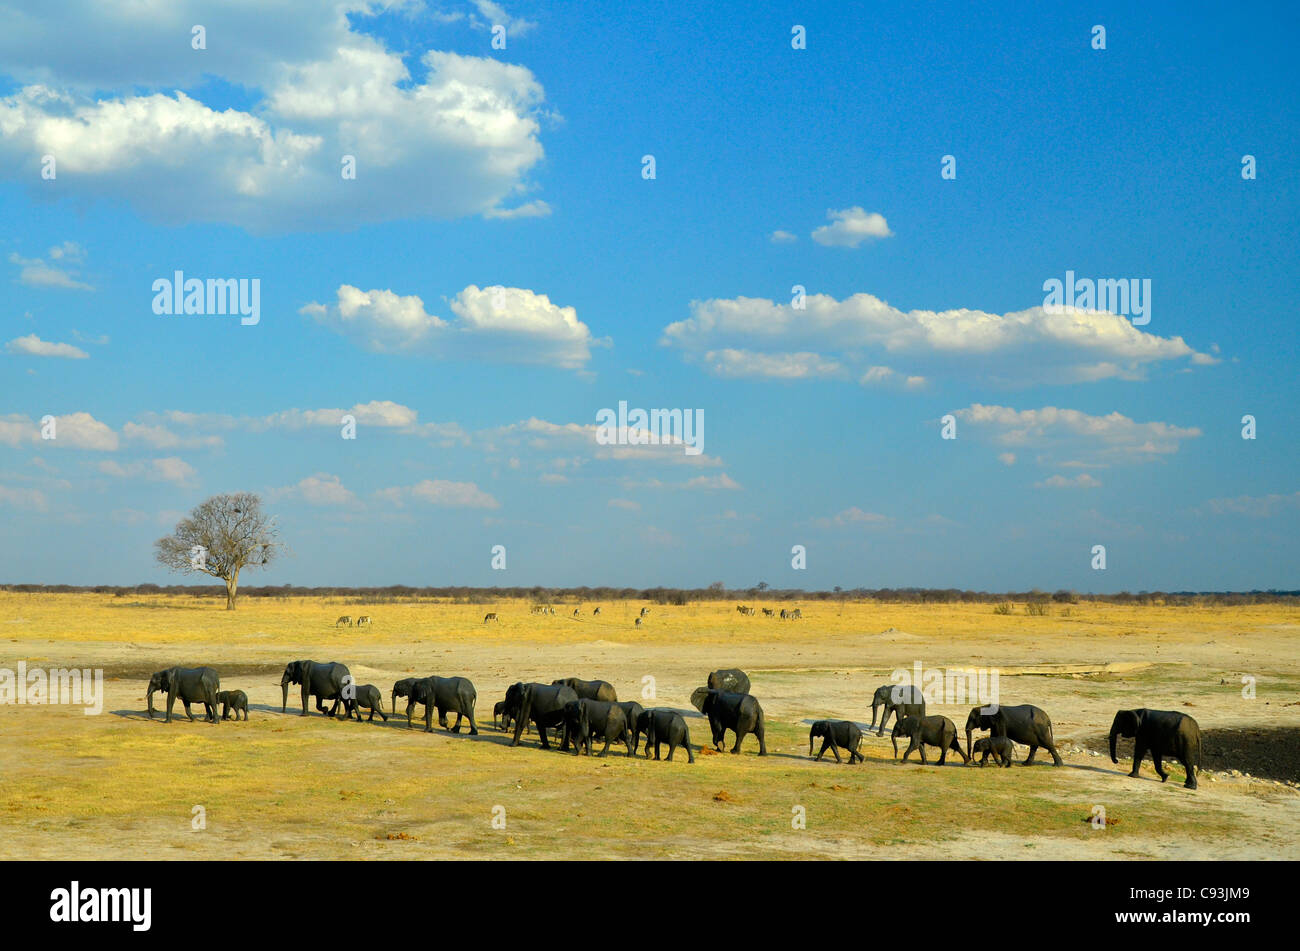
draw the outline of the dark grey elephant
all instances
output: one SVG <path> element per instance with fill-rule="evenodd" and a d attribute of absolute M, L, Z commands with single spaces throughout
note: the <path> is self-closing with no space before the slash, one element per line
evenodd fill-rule
<path fill-rule="evenodd" d="M 896 722 L 891 734 L 895 760 L 898 756 L 897 737 L 903 736 L 909 737 L 909 744 L 902 758 L 904 763 L 912 751 L 919 751 L 922 764 L 927 764 L 925 745 L 934 746 L 940 748 L 939 766 L 945 765 L 947 752 L 951 750 L 955 751 L 961 756 L 964 763 L 969 761 L 968 755 L 962 750 L 955 725 L 949 718 L 937 715 L 923 717 L 907 716 Z"/>
<path fill-rule="evenodd" d="M 412 685 L 422 678 L 411 677 L 396 681 L 392 687 L 390 704 L 390 708 L 396 713 L 397 707 L 397 698 L 409 698 Z"/>
<path fill-rule="evenodd" d="M 637 718 L 635 728 L 638 734 L 645 733 L 645 757 L 649 758 L 653 746 L 655 760 L 660 760 L 660 744 L 667 743 L 669 748 L 667 759 L 672 762 L 674 752 L 679 746 L 685 748 L 689 764 L 694 762 L 687 724 L 684 718 L 675 710 L 664 708 L 654 708 L 640 712 Z"/>
<path fill-rule="evenodd" d="M 617 695 L 613 686 L 607 682 L 598 680 L 592 681 L 586 681 L 575 678 L 563 678 L 552 681 L 552 686 L 566 686 L 573 690 L 580 699 L 588 699 L 609 702 L 617 702 Z"/>
<path fill-rule="evenodd" d="M 564 709 L 564 719 L 566 742 L 573 742 L 575 756 L 585 748 L 586 754 L 591 757 L 593 739 L 604 739 L 604 746 L 599 755 L 607 755 L 611 742 L 620 741 L 625 743 L 628 758 L 633 755 L 631 733 L 622 708 L 617 704 L 605 701 L 590 700 L 585 698 L 566 702 Z"/>
<path fill-rule="evenodd" d="M 832 752 L 837 763 L 842 762 L 839 751 L 842 748 L 848 752 L 850 764 L 866 760 L 859 751 L 863 735 L 861 729 L 852 721 L 817 720 L 811 725 L 809 740 L 809 755 L 812 755 L 815 738 L 822 737 L 821 749 L 814 758 L 819 761 L 828 749 Z"/>
<path fill-rule="evenodd" d="M 369 709 L 369 714 L 367 722 L 372 722 L 375 714 L 379 714 L 385 723 L 388 717 L 382 707 L 382 693 L 376 685 L 367 684 L 354 687 L 351 692 L 352 696 L 348 698 L 349 691 L 345 690 L 344 704 L 345 710 L 345 718 L 355 715 L 357 721 L 361 722 L 360 709 Z"/>
<path fill-rule="evenodd" d="M 1197 789 L 1196 774 L 1199 770 L 1201 758 L 1201 741 L 1199 725 L 1195 719 L 1180 712 L 1142 709 L 1120 710 L 1115 716 L 1109 735 L 1109 746 L 1112 762 L 1117 763 L 1116 741 L 1118 736 L 1135 739 L 1133 764 L 1129 776 L 1138 777 L 1141 763 L 1147 753 L 1151 754 L 1157 774 L 1164 783 L 1169 776 L 1163 768 L 1162 758 L 1167 756 L 1181 763 L 1185 771 L 1185 788 Z"/>
<path fill-rule="evenodd" d="M 722 751 L 726 730 L 730 729 L 736 734 L 736 740 L 731 752 L 738 755 L 746 733 L 753 733 L 759 741 L 759 756 L 766 756 L 764 713 L 757 699 L 748 694 L 739 694 L 707 688 L 697 688 L 691 698 L 692 704 L 709 719 L 714 747 Z"/>
<path fill-rule="evenodd" d="M 569 686 L 517 682 L 507 689 L 504 713 L 514 721 L 514 732 L 510 746 L 518 746 L 525 724 L 532 722 L 537 728 L 540 736 L 540 744 L 543 749 L 550 749 L 546 729 L 562 727 L 565 705 L 580 698 Z M 561 744 L 561 750 L 567 750 L 567 745 Z"/>
<path fill-rule="evenodd" d="M 162 691 L 167 695 L 165 722 L 171 722 L 174 703 L 179 697 L 189 720 L 194 721 L 190 703 L 203 703 L 206 713 L 205 720 L 215 723 L 219 722 L 217 694 L 220 686 L 217 671 L 210 667 L 185 668 L 171 667 L 151 675 L 147 690 L 147 717 L 152 720 L 154 712 L 152 699 L 155 692 Z"/>
<path fill-rule="evenodd" d="M 637 751 L 639 743 L 639 732 L 637 728 L 637 723 L 640 716 L 644 711 L 644 707 L 637 701 L 620 701 L 615 704 L 623 710 L 624 715 L 631 737 L 633 754 Z"/>
<path fill-rule="evenodd" d="M 1029 746 L 1029 753 L 1023 765 L 1032 765 L 1038 747 L 1044 748 L 1051 754 L 1055 767 L 1063 764 L 1056 749 L 1051 720 L 1043 710 L 1033 705 L 1003 706 L 992 704 L 987 706 L 971 708 L 965 726 L 967 755 L 971 752 L 971 735 L 974 730 L 988 730 L 992 736 L 1006 736 L 1014 742 Z"/>
<path fill-rule="evenodd" d="M 216 700 L 222 706 L 221 715 L 222 720 L 230 718 L 233 711 L 235 720 L 240 720 L 239 713 L 243 712 L 243 720 L 248 720 L 248 699 L 246 694 L 243 690 L 220 691 L 216 696 Z"/>
<path fill-rule="evenodd" d="M 432 713 L 437 710 L 439 725 L 453 733 L 459 733 L 464 719 L 468 719 L 470 726 L 470 735 L 478 735 L 474 712 L 477 696 L 475 686 L 467 678 L 430 676 L 416 681 L 411 687 L 406 711 L 409 730 L 415 704 L 424 704 L 425 732 L 432 732 Z M 454 725 L 449 727 L 447 721 L 447 713 L 455 713 L 457 717 Z"/>
<path fill-rule="evenodd" d="M 877 688 L 873 694 L 872 707 L 872 720 L 868 730 L 876 726 L 877 707 L 884 706 L 884 712 L 879 724 L 877 735 L 881 737 L 892 713 L 895 717 L 895 722 L 907 716 L 925 717 L 925 700 L 920 688 L 913 685 L 889 684 Z"/>
<path fill-rule="evenodd" d="M 287 664 L 281 681 L 282 693 L 282 713 L 286 712 L 288 688 L 290 684 L 301 685 L 302 716 L 308 715 L 308 697 L 315 697 L 317 711 L 334 718 L 343 699 L 344 688 L 353 682 L 348 668 L 344 664 L 333 662 L 318 662 L 310 660 L 298 660 Z M 327 714 L 323 703 L 328 700 L 334 701 Z"/>
<path fill-rule="evenodd" d="M 750 692 L 750 680 L 747 674 L 741 669 L 721 669 L 711 672 L 707 679 L 707 687 L 733 693 L 746 694 Z"/>
<path fill-rule="evenodd" d="M 994 757 L 995 763 L 1007 768 L 1011 767 L 1014 754 L 1014 744 L 1007 736 L 989 736 L 975 740 L 970 758 L 973 763 L 975 756 L 982 754 L 978 766 L 985 766 L 990 756 Z"/>

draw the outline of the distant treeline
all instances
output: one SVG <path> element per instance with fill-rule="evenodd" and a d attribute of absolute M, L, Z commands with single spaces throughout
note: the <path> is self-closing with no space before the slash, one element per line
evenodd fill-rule
<path fill-rule="evenodd" d="M 1002 603 L 1066 603 L 1093 602 L 1115 604 L 1189 606 L 1236 606 L 1277 602 L 1294 603 L 1300 601 L 1300 591 L 1198 592 L 1152 592 L 1093 594 L 1062 590 L 1047 592 L 1039 590 L 1000 592 L 914 588 L 863 588 L 808 591 L 801 589 L 775 589 L 762 584 L 746 589 L 728 589 L 719 582 L 705 588 L 527 587 L 418 587 L 399 585 L 380 587 L 304 587 L 288 585 L 240 588 L 241 598 L 342 598 L 368 604 L 429 601 L 480 604 L 507 599 L 527 599 L 537 603 L 645 600 L 659 604 L 684 605 L 694 602 L 727 599 L 775 602 L 810 601 L 868 601 L 911 604 Z M 94 586 L 15 584 L 0 585 L 0 590 L 17 593 L 97 593 L 124 597 L 132 595 L 180 595 L 226 599 L 225 585 L 160 585 L 149 583 L 130 586 Z"/>

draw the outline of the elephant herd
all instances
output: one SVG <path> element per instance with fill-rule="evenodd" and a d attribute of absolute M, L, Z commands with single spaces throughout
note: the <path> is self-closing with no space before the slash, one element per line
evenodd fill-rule
<path fill-rule="evenodd" d="M 644 735 L 646 758 L 660 759 L 661 746 L 668 745 L 668 761 L 680 747 L 694 763 L 688 727 L 680 712 L 667 708 L 645 708 L 636 701 L 619 701 L 614 687 L 606 681 L 559 678 L 548 684 L 516 681 L 494 708 L 494 728 L 513 733 L 509 746 L 518 746 L 525 731 L 536 730 L 541 748 L 551 749 L 548 732 L 553 730 L 561 751 L 592 754 L 593 743 L 602 742 L 601 756 L 615 743 L 623 744 L 627 756 L 635 756 Z M 896 719 L 890 735 L 896 760 L 900 736 L 907 741 L 902 761 L 915 752 L 928 765 L 926 747 L 939 749 L 937 765 L 945 765 L 948 752 L 955 752 L 967 766 L 979 755 L 983 767 L 991 756 L 997 765 L 1010 768 L 1016 744 L 1029 747 L 1024 765 L 1032 765 L 1039 747 L 1052 756 L 1054 766 L 1062 766 L 1047 713 L 1035 705 L 974 707 L 965 721 L 965 750 L 952 720 L 942 715 L 926 715 L 924 696 L 917 687 L 889 684 L 873 692 L 871 725 L 881 737 L 891 716 Z M 1135 739 L 1133 765 L 1129 775 L 1136 777 L 1143 759 L 1150 753 L 1161 782 L 1167 781 L 1164 758 L 1176 760 L 1184 767 L 1187 788 L 1194 789 L 1202 755 L 1198 722 L 1181 712 L 1140 709 L 1117 711 L 1108 736 L 1111 761 L 1117 763 L 1117 737 Z M 743 670 L 714 670 L 691 696 L 691 702 L 708 720 L 714 749 L 722 751 L 727 730 L 736 736 L 731 752 L 738 755 L 745 737 L 753 733 L 762 756 L 767 754 L 764 712 Z M 282 713 L 287 711 L 289 686 L 299 686 L 303 717 L 311 698 L 317 711 L 334 718 L 341 703 L 345 718 L 360 718 L 363 709 L 388 721 L 377 686 L 355 684 L 347 667 L 342 663 L 299 660 L 287 663 L 281 679 Z M 222 691 L 216 669 L 171 667 L 151 675 L 147 691 L 147 713 L 154 718 L 153 695 L 161 690 L 167 698 L 165 723 L 170 721 L 177 698 L 192 721 L 191 704 L 203 703 L 208 722 L 248 716 L 246 694 L 241 690 Z M 398 697 L 405 698 L 408 730 L 416 704 L 424 706 L 425 732 L 431 732 L 434 710 L 441 727 L 457 734 L 467 719 L 470 735 L 477 735 L 475 686 L 465 677 L 431 677 L 402 679 L 392 685 L 390 708 L 395 713 Z M 822 742 L 816 761 L 829 751 L 838 763 L 845 751 L 851 764 L 861 762 L 862 729 L 850 720 L 816 720 L 809 732 L 809 756 L 819 738 Z M 990 734 L 971 742 L 974 731 Z M 455 713 L 455 724 L 448 726 L 447 715 Z M 884 708 L 877 728 L 877 710 Z"/>

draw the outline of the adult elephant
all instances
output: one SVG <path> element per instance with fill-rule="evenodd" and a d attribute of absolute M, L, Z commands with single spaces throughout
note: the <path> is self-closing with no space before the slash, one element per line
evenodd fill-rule
<path fill-rule="evenodd" d="M 565 686 L 573 690 L 580 699 L 587 699 L 605 702 L 617 702 L 617 696 L 614 687 L 607 682 L 599 680 L 591 681 L 585 681 L 574 677 L 552 680 L 552 686 Z"/>
<path fill-rule="evenodd" d="M 424 705 L 425 732 L 432 732 L 432 713 L 437 710 L 439 725 L 453 733 L 459 733 L 463 719 L 469 719 L 470 735 L 478 735 L 474 714 L 476 690 L 471 681 L 463 677 L 449 677 L 430 676 L 415 681 L 410 687 L 407 708 L 408 730 L 411 725 L 412 712 L 416 703 Z M 450 712 L 458 715 L 454 726 L 448 727 L 446 715 Z"/>
<path fill-rule="evenodd" d="M 286 712 L 288 685 L 301 685 L 302 717 L 308 714 L 308 697 L 315 697 L 317 712 L 326 713 L 324 702 L 330 699 L 334 702 L 326 715 L 334 717 L 343 698 L 344 689 L 353 682 L 349 669 L 344 664 L 333 662 L 318 662 L 310 660 L 298 660 L 287 664 L 281 681 L 282 693 L 282 713 Z"/>
<path fill-rule="evenodd" d="M 1023 765 L 1032 765 L 1038 748 L 1043 747 L 1052 755 L 1055 767 L 1063 764 L 1055 746 L 1051 720 L 1042 709 L 1032 705 L 1026 704 L 1015 706 L 992 705 L 972 708 L 965 725 L 967 759 L 971 753 L 971 737 L 974 730 L 989 730 L 991 736 L 1004 736 L 1015 742 L 1029 746 L 1029 753 Z"/>
<path fill-rule="evenodd" d="M 747 695 L 750 691 L 750 680 L 747 674 L 742 669 L 717 669 L 708 675 L 707 688 Z"/>
<path fill-rule="evenodd" d="M 514 732 L 510 746 L 518 746 L 525 724 L 531 722 L 538 728 L 542 749 L 550 749 L 546 729 L 560 727 L 563 723 L 565 705 L 579 699 L 577 693 L 570 687 L 563 685 L 517 682 L 507 689 L 504 712 L 514 720 Z M 561 745 L 562 751 L 567 749 L 567 742 Z"/>
<path fill-rule="evenodd" d="M 167 694 L 165 722 L 171 722 L 175 700 L 180 698 L 189 721 L 195 720 L 190 707 L 191 703 L 203 703 L 206 713 L 205 719 L 217 724 L 221 719 L 217 713 L 219 685 L 219 677 L 215 669 L 208 667 L 187 668 L 173 667 L 151 674 L 147 690 L 147 706 L 148 718 L 152 720 L 154 712 L 152 700 L 154 693 L 160 690 Z"/>
<path fill-rule="evenodd" d="M 907 716 L 925 717 L 925 700 L 920 688 L 913 685 L 889 684 L 878 687 L 873 694 L 872 707 L 872 720 L 868 730 L 876 726 L 877 707 L 884 706 L 884 712 L 876 735 L 881 737 L 892 713 L 896 723 Z"/>
<path fill-rule="evenodd" d="M 757 699 L 748 694 L 740 694 L 706 688 L 698 688 L 691 697 L 692 704 L 709 719 L 715 749 L 722 750 L 726 730 L 730 729 L 736 734 L 736 740 L 731 752 L 738 755 L 746 733 L 753 733 L 760 743 L 759 756 L 767 755 L 765 743 L 765 720 L 763 711 Z"/>
<path fill-rule="evenodd" d="M 1143 758 L 1150 751 L 1156 772 L 1164 783 L 1169 775 L 1163 770 L 1162 759 L 1166 755 L 1180 762 L 1185 770 L 1185 788 L 1197 789 L 1196 772 L 1200 771 L 1201 741 L 1199 726 L 1195 719 L 1180 712 L 1143 709 L 1117 711 L 1109 735 L 1109 746 L 1112 762 L 1117 764 L 1116 739 L 1120 736 L 1135 739 L 1133 765 L 1129 775 L 1137 778 Z"/>

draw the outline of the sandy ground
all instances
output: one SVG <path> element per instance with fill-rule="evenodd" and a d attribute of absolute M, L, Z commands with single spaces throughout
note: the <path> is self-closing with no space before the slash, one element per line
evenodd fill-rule
<path fill-rule="evenodd" d="M 1127 778 L 1132 742 L 1122 744 L 1119 766 L 1098 754 L 1116 708 L 1145 706 L 1188 712 L 1206 732 L 1272 727 L 1279 779 L 1300 745 L 1300 616 L 1279 607 L 1240 610 L 1076 607 L 1069 618 L 994 617 L 987 606 L 803 605 L 807 620 L 790 624 L 736 615 L 730 604 L 654 608 L 644 629 L 631 627 L 637 604 L 607 605 L 604 619 L 527 616 L 527 605 L 259 605 L 249 601 L 232 616 L 204 604 L 168 609 L 166 599 L 131 605 L 40 596 L 1 603 L 0 665 L 103 667 L 107 697 L 100 717 L 65 706 L 0 706 L 0 858 L 528 857 L 805 858 L 1300 858 L 1300 790 L 1274 779 L 1230 775 L 1234 762 L 1204 760 L 1199 790 L 1184 790 L 1179 767 L 1162 786 L 1147 759 L 1141 779 Z M 608 680 L 629 700 L 653 676 L 657 704 L 692 714 L 687 698 L 709 670 L 726 665 L 747 669 L 768 717 L 770 757 L 759 758 L 751 737 L 742 756 L 698 755 L 695 765 L 546 754 L 532 737 L 515 750 L 491 726 L 492 705 L 512 682 L 574 675 Z M 808 759 L 807 723 L 822 716 L 869 722 L 871 691 L 919 661 L 927 668 L 980 666 L 999 669 L 1001 703 L 1034 703 L 1050 713 L 1065 765 L 1000 770 L 894 764 L 888 735 L 864 741 L 867 763 L 851 767 Z M 297 716 L 298 697 L 280 714 L 279 670 L 298 657 L 345 661 L 358 681 L 388 692 L 394 680 L 415 674 L 465 675 L 477 685 L 479 737 L 405 729 L 405 719 L 360 724 Z M 250 723 L 194 724 L 146 721 L 143 687 L 151 670 L 200 662 L 219 669 L 223 688 L 245 689 L 252 709 Z M 333 629 L 339 613 L 376 615 L 375 630 Z M 970 703 L 933 706 L 961 727 Z M 1102 832 L 1086 821 L 1098 804 L 1115 823 Z M 695 747 L 709 743 L 707 723 L 689 719 Z M 1242 676 L 1255 678 L 1255 698 L 1242 697 Z M 501 613 L 500 626 L 480 623 L 487 609 Z M 203 807 L 206 827 L 193 829 L 194 807 Z M 496 807 L 507 817 L 505 830 L 491 825 Z M 800 807 L 807 827 L 791 827 Z"/>

